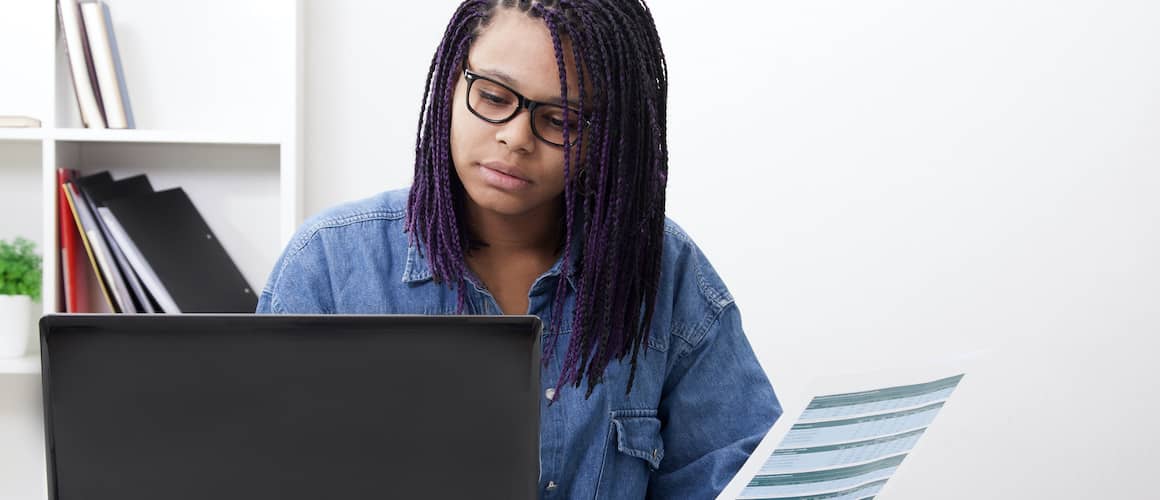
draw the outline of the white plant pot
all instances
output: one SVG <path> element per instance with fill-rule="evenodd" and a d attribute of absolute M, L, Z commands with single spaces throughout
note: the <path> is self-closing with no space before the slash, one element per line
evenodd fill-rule
<path fill-rule="evenodd" d="M 31 319 L 31 312 L 32 302 L 30 297 L 22 295 L 0 295 L 0 358 L 18 358 L 26 354 L 32 330 Z"/>

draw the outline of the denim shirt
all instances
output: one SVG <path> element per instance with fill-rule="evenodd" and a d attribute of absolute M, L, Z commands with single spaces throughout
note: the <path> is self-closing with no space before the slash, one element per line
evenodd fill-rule
<path fill-rule="evenodd" d="M 544 499 L 714 498 L 728 483 L 781 413 L 778 401 L 743 332 L 740 315 L 731 295 L 699 249 L 677 225 L 666 219 L 661 275 L 649 340 L 640 355 L 633 389 L 625 395 L 630 359 L 613 360 L 589 399 L 584 399 L 585 385 L 553 391 L 568 344 L 575 289 L 569 281 L 558 343 L 542 369 L 539 496 Z M 435 281 L 422 252 L 410 244 L 404 229 L 408 191 L 399 189 L 330 209 L 308 220 L 295 235 L 276 264 L 259 298 L 258 313 L 307 314 L 456 314 L 457 291 Z M 562 260 L 537 279 L 529 291 L 529 312 L 549 324 Z M 485 286 L 469 275 L 467 314 L 503 314 Z"/>

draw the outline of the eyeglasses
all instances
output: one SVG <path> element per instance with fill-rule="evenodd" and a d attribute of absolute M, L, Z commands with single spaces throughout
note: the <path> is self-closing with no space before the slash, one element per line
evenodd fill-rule
<path fill-rule="evenodd" d="M 571 107 L 567 108 L 567 122 L 565 122 L 565 107 L 558 105 L 529 99 L 504 84 L 465 69 L 464 76 L 467 82 L 467 94 L 466 105 L 471 112 L 484 121 L 495 124 L 505 123 L 514 118 L 525 107 L 531 115 L 531 128 L 534 135 L 545 142 L 561 148 L 564 144 L 564 129 L 569 129 L 571 142 L 575 142 L 574 134 L 590 124 L 589 120 L 583 119 L 579 111 Z"/>

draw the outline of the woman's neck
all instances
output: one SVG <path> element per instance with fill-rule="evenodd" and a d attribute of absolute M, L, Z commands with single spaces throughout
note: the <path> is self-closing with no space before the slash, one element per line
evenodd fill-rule
<path fill-rule="evenodd" d="M 474 237 L 487 244 L 483 248 L 473 251 L 473 255 L 484 254 L 497 255 L 526 254 L 532 253 L 550 257 L 557 255 L 563 233 L 562 215 L 564 209 L 557 204 L 550 204 L 542 209 L 519 215 L 507 215 L 484 209 L 469 199 L 465 202 L 467 222 Z"/>

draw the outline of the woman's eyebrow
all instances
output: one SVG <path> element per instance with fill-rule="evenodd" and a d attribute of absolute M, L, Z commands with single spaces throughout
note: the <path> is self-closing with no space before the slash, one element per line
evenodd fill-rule
<path fill-rule="evenodd" d="M 498 80 L 514 89 L 518 89 L 520 86 L 516 80 L 516 79 L 501 70 L 481 68 L 476 73 Z M 579 110 L 580 106 L 579 101 L 571 98 L 568 102 L 568 106 Z"/>
<path fill-rule="evenodd" d="M 519 85 L 514 78 L 502 71 L 492 69 L 482 68 L 477 72 L 498 80 L 512 87 L 516 87 Z"/>

